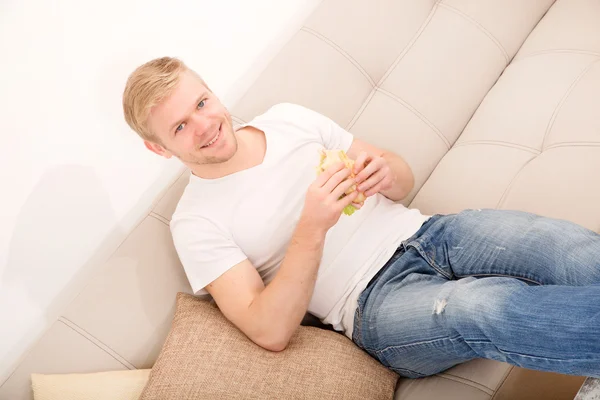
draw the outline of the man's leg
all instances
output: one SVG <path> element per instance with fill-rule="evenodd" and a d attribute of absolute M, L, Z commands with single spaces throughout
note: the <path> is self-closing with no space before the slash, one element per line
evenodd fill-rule
<path fill-rule="evenodd" d="M 356 322 L 355 341 L 387 366 L 408 377 L 427 376 L 473 358 L 490 358 L 529 368 L 579 375 L 600 376 L 600 249 L 600 236 L 571 223 L 539 217 L 527 213 L 486 210 L 464 212 L 457 215 L 434 218 L 420 231 L 415 239 L 405 243 L 406 253 L 394 262 L 361 297 Z"/>
<path fill-rule="evenodd" d="M 600 283 L 600 235 L 572 222 L 544 217 L 519 211 L 491 210 L 467 210 L 455 215 L 443 217 L 422 235 L 406 245 L 416 247 L 428 262 L 452 279 L 470 276 L 506 276 L 515 277 L 540 285 L 587 285 Z"/>

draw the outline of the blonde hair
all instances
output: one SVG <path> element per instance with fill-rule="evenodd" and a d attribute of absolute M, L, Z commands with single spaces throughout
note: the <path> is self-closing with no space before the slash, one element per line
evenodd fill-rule
<path fill-rule="evenodd" d="M 148 128 L 148 119 L 151 109 L 156 105 L 164 98 L 170 95 L 173 90 L 180 80 L 181 74 L 186 71 L 192 71 L 202 82 L 206 86 L 204 82 L 195 72 L 190 70 L 182 61 L 176 58 L 166 57 L 162 57 L 150 61 L 140 66 L 132 72 L 127 81 L 123 95 L 123 106 L 124 116 L 127 123 L 142 139 L 154 142 L 160 143 L 159 138 Z"/>

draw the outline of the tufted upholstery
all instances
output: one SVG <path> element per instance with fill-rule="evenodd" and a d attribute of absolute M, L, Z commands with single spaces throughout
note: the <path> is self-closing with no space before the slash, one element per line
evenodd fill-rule
<path fill-rule="evenodd" d="M 600 3 L 596 0 L 412 0 L 325 0 L 299 31 L 273 59 L 232 111 L 237 122 L 247 121 L 277 102 L 295 102 L 327 115 L 358 137 L 401 154 L 412 165 L 417 185 L 403 202 L 428 214 L 454 212 L 467 208 L 495 208 L 518 209 L 571 220 L 598 231 L 600 222 L 600 192 L 594 185 L 595 172 L 600 169 Z M 150 368 L 167 334 L 172 315 L 176 290 L 191 292 L 173 248 L 167 224 L 189 176 L 185 172 L 157 202 L 149 214 L 24 359 L 10 379 L 0 389 L 0 399 L 30 399 L 29 376 L 30 372 L 79 372 L 126 368 Z M 429 378 L 399 381 L 396 399 L 571 399 L 584 379 L 526 370 L 487 360 L 474 360 Z"/>

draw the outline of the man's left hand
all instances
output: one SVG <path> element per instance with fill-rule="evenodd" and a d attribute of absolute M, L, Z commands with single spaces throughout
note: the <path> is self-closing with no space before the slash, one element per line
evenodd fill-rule
<path fill-rule="evenodd" d="M 387 162 L 383 157 L 370 155 L 363 151 L 357 156 L 354 166 L 353 171 L 356 175 L 356 181 L 358 185 L 358 192 L 365 192 L 365 196 L 370 197 L 381 191 L 384 191 L 391 188 L 394 181 L 394 177 L 392 171 Z"/>

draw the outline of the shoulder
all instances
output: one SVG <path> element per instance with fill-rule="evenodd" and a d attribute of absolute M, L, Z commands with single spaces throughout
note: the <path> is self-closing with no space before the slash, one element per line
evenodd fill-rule
<path fill-rule="evenodd" d="M 192 227 L 196 229 L 200 227 L 212 228 L 216 224 L 208 217 L 209 213 L 205 212 L 211 205 L 210 197 L 207 197 L 206 191 L 201 187 L 197 187 L 193 180 L 193 176 L 190 175 L 190 179 L 178 201 L 169 224 L 172 232 L 179 231 L 185 231 Z M 214 215 L 217 213 L 211 213 Z"/>
<path fill-rule="evenodd" d="M 280 103 L 271 107 L 265 114 L 275 117 L 303 120 L 306 121 L 306 119 L 313 120 L 325 117 L 323 115 L 308 107 L 299 104 L 293 103 Z"/>
<path fill-rule="evenodd" d="M 174 244 L 178 250 L 191 246 L 197 249 L 213 245 L 218 241 L 230 241 L 230 236 L 220 221 L 190 210 L 185 212 L 181 211 L 174 214 L 169 224 L 169 227 Z"/>
<path fill-rule="evenodd" d="M 276 104 L 267 109 L 264 113 L 259 115 L 253 119 L 253 122 L 266 123 L 280 123 L 298 125 L 313 125 L 321 123 L 326 119 L 326 117 L 310 108 L 294 103 L 284 103 L 286 102 Z"/>
<path fill-rule="evenodd" d="M 323 133 L 331 130 L 333 125 L 330 119 L 308 107 L 293 103 L 284 102 L 273 105 L 262 114 L 256 117 L 250 122 L 243 126 L 250 125 L 266 131 L 267 129 L 288 138 L 294 138 L 304 140 L 317 141 L 321 141 Z"/>

